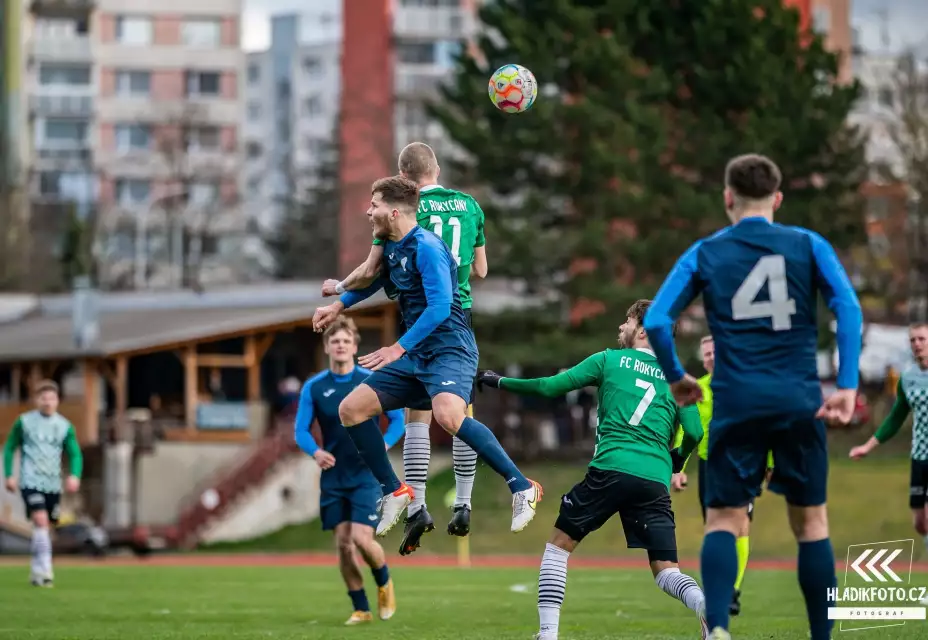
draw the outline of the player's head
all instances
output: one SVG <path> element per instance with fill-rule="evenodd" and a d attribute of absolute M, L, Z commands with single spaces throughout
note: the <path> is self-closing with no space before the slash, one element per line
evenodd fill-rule
<path fill-rule="evenodd" d="M 646 313 L 652 302 L 646 299 L 640 299 L 631 305 L 626 314 L 626 321 L 620 326 L 619 342 L 621 347 L 626 348 L 630 348 L 649 347 L 648 339 L 643 327 L 643 321 Z"/>
<path fill-rule="evenodd" d="M 910 345 L 914 357 L 924 369 L 928 366 L 928 322 L 918 322 L 910 325 L 909 330 Z"/>
<path fill-rule="evenodd" d="M 400 174 L 421 186 L 436 184 L 440 173 L 440 167 L 435 154 L 431 147 L 421 142 L 414 142 L 407 145 L 400 153 L 398 159 L 398 170 Z"/>
<path fill-rule="evenodd" d="M 703 364 L 706 371 L 711 374 L 714 370 L 715 355 L 714 350 L 714 338 L 710 335 L 705 335 L 700 342 L 700 351 Z"/>
<path fill-rule="evenodd" d="M 782 203 L 782 193 L 780 189 L 783 175 L 777 165 L 767 157 L 755 154 L 749 154 L 732 158 L 725 169 L 725 183 L 724 198 L 727 215 L 734 223 L 744 217 L 762 215 L 772 220 L 773 213 Z"/>
<path fill-rule="evenodd" d="M 360 340 L 360 335 L 355 323 L 351 318 L 340 316 L 325 329 L 323 336 L 324 351 L 329 357 L 330 368 L 340 365 L 353 364 L 354 358 L 357 353 Z"/>
<path fill-rule="evenodd" d="M 404 216 L 415 223 L 415 214 L 418 206 L 419 192 L 418 184 L 400 175 L 377 180 L 373 185 L 370 206 L 367 212 L 373 228 L 374 236 L 381 239 L 389 237 L 391 230 L 395 229 L 400 218 Z"/>
<path fill-rule="evenodd" d="M 38 410 L 45 415 L 51 415 L 56 412 L 59 404 L 59 388 L 57 383 L 51 379 L 42 380 L 36 385 L 35 394 L 35 400 Z"/>

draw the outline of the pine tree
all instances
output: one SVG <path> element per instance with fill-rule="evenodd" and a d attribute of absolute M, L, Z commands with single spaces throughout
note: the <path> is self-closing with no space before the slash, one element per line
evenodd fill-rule
<path fill-rule="evenodd" d="M 797 15 L 774 0 L 729 0 L 722 2 L 617 3 L 606 0 L 501 0 L 485 5 L 480 16 L 487 29 L 478 44 L 480 61 L 462 56 L 456 76 L 432 112 L 471 159 L 458 168 L 471 184 L 484 186 L 494 196 L 481 202 L 487 215 L 491 274 L 523 278 L 532 292 L 559 291 L 566 303 L 478 322 L 482 352 L 489 360 L 560 365 L 611 345 L 629 304 L 639 297 L 650 297 L 675 261 L 693 241 L 727 224 L 721 197 L 724 167 L 729 157 L 750 151 L 773 156 L 785 173 L 786 202 L 778 217 L 782 222 L 812 227 L 843 248 L 859 236 L 862 221 L 856 193 L 863 166 L 862 145 L 843 122 L 858 92 L 857 86 L 836 87 L 837 59 L 823 49 L 820 37 L 799 34 Z M 538 100 L 528 112 L 512 116 L 496 111 L 486 97 L 486 82 L 492 70 L 511 61 L 531 68 L 540 84 Z"/>

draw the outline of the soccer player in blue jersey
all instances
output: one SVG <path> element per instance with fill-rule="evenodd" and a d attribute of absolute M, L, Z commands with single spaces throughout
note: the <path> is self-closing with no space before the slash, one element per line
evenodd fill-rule
<path fill-rule="evenodd" d="M 324 349 L 329 358 L 329 368 L 310 378 L 302 388 L 295 424 L 295 440 L 303 451 L 314 458 L 322 470 L 321 479 L 320 513 L 323 529 L 334 531 L 340 568 L 354 610 L 345 625 L 355 625 L 373 620 L 360 571 L 355 560 L 356 549 L 371 569 L 378 588 L 378 614 L 383 621 L 391 618 L 396 610 L 395 594 L 382 547 L 374 538 L 374 528 L 379 520 L 376 506 L 382 495 L 378 482 L 358 455 L 356 448 L 339 420 L 338 406 L 348 394 L 370 375 L 369 371 L 355 365 L 354 358 L 357 353 L 360 335 L 354 323 L 350 318 L 338 318 L 323 333 Z M 403 411 L 392 411 L 388 414 L 389 426 L 383 439 L 388 449 L 400 439 L 405 429 Z M 315 441 L 310 430 L 314 419 L 320 424 L 323 443 L 321 448 Z M 369 420 L 379 430 L 376 419 Z"/>
<path fill-rule="evenodd" d="M 731 226 L 694 244 L 679 260 L 658 293 L 643 322 L 653 348 L 679 403 L 690 405 L 703 395 L 697 380 L 685 371 L 675 351 L 672 335 L 673 321 L 701 293 L 707 321 L 716 346 L 715 367 L 711 387 L 715 407 L 709 431 L 706 486 L 707 520 L 701 560 L 707 619 L 714 640 L 728 640 L 729 610 L 738 568 L 735 536 L 746 526 L 748 506 L 761 490 L 770 450 L 777 463 L 767 488 L 786 497 L 790 525 L 798 542 L 798 578 L 806 603 L 812 640 L 829 640 L 832 624 L 828 619 L 828 589 L 835 586 L 835 559 L 829 536 L 826 503 L 828 465 L 825 423 L 848 424 L 854 411 L 861 344 L 862 313 L 855 292 L 830 243 L 809 230 L 772 223 L 774 212 L 782 202 L 780 169 L 769 159 L 756 154 L 736 157 L 726 167 L 724 199 Z M 840 360 L 836 393 L 823 402 L 817 371 L 817 296 L 820 291 L 837 320 L 837 338 Z"/>
<path fill-rule="evenodd" d="M 431 409 L 436 422 L 477 452 L 492 469 L 502 476 L 513 494 L 511 531 L 521 532 L 534 517 L 537 503 L 542 497 L 541 485 L 524 477 L 490 430 L 467 414 L 479 355 L 474 338 L 461 305 L 457 282 L 457 264 L 446 244 L 437 235 L 418 226 L 416 218 L 419 196 L 418 184 L 399 175 L 374 182 L 368 214 L 375 236 L 386 240 L 381 276 L 365 290 L 345 292 L 337 302 L 316 310 L 314 328 L 321 331 L 345 309 L 385 288 L 396 295 L 407 331 L 398 342 L 361 358 L 358 363 L 373 370 L 373 374 L 346 397 L 339 409 L 340 416 L 363 458 L 383 487 L 382 517 L 376 533 L 384 536 L 396 523 L 414 495 L 410 487 L 399 481 L 381 444 L 379 431 L 366 426 L 370 417 L 394 408 Z"/>

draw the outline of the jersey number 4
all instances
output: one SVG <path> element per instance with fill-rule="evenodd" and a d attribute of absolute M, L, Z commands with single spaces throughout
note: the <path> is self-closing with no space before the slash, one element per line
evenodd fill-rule
<path fill-rule="evenodd" d="M 783 255 L 769 255 L 761 258 L 755 265 L 739 287 L 732 299 L 732 314 L 734 320 L 744 320 L 764 318 L 771 318 L 773 331 L 783 331 L 791 329 L 791 316 L 796 313 L 795 300 L 789 298 L 787 286 L 786 265 Z M 768 285 L 769 301 L 755 301 L 765 283 Z"/>
<path fill-rule="evenodd" d="M 437 235 L 449 246 L 457 265 L 460 266 L 461 260 L 460 254 L 461 234 L 461 221 L 456 217 L 452 217 L 448 219 L 448 224 L 452 230 L 452 236 L 450 244 L 443 236 L 443 221 L 440 216 L 432 215 L 429 221 L 433 231 Z"/>

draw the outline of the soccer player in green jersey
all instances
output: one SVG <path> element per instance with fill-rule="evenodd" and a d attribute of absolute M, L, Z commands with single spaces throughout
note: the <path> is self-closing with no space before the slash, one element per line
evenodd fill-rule
<path fill-rule="evenodd" d="M 853 448 L 850 452 L 851 459 L 861 459 L 898 433 L 909 414 L 914 411 L 912 434 L 910 490 L 910 505 L 915 529 L 924 539 L 928 548 L 928 509 L 926 505 L 926 493 L 928 489 L 928 322 L 911 325 L 909 331 L 910 344 L 915 363 L 903 371 L 897 384 L 896 398 L 891 411 L 873 436 L 864 444 Z"/>
<path fill-rule="evenodd" d="M 52 552 L 49 524 L 56 524 L 59 516 L 59 506 L 62 489 L 61 466 L 62 449 L 66 451 L 69 459 L 70 473 L 64 483 L 64 488 L 71 493 L 79 490 L 83 461 L 73 425 L 57 412 L 59 401 L 58 386 L 53 380 L 39 382 L 36 388 L 36 410 L 22 414 L 13 425 L 4 448 L 4 467 L 7 491 L 14 492 L 19 489 L 25 504 L 26 512 L 34 525 L 31 546 L 31 583 L 36 586 L 52 587 L 53 583 Z M 14 475 L 14 460 L 16 451 L 22 449 L 19 481 Z"/>
<path fill-rule="evenodd" d="M 472 196 L 439 185 L 440 166 L 432 149 L 424 143 L 414 141 L 402 150 L 398 159 L 398 168 L 401 175 L 420 185 L 420 199 L 417 214 L 417 223 L 442 238 L 458 265 L 457 278 L 462 307 L 470 323 L 472 303 L 470 276 L 486 277 L 488 269 L 485 247 L 484 226 L 484 213 Z M 408 508 L 400 554 L 407 555 L 419 547 L 422 535 L 434 529 L 434 523 L 425 506 L 426 483 L 430 458 L 429 426 L 431 422 L 431 411 L 408 409 L 403 453 L 405 482 L 413 489 L 414 497 Z M 455 435 L 452 449 L 456 488 L 452 517 L 446 529 L 450 535 L 467 536 L 470 529 L 471 498 L 476 470 L 477 454 Z M 342 281 L 328 280 L 323 284 L 323 296 L 334 295 L 368 286 L 378 275 L 383 255 L 383 241 L 375 237 L 367 260 Z M 468 410 L 471 417 L 474 411 L 471 405 Z"/>
<path fill-rule="evenodd" d="M 697 410 L 693 407 L 680 408 L 673 397 L 641 323 L 651 301 L 639 299 L 629 310 L 619 335 L 620 349 L 609 349 L 593 355 L 576 366 L 555 376 L 536 379 L 508 379 L 488 370 L 478 374 L 478 385 L 499 388 L 521 394 L 555 397 L 589 386 L 597 386 L 599 402 L 596 447 L 585 478 L 562 497 L 559 514 L 543 556 L 538 583 L 538 606 L 540 629 L 535 640 L 557 640 L 560 610 L 565 596 L 568 558 L 585 536 L 599 529 L 618 512 L 629 548 L 646 548 L 652 573 L 659 588 L 699 614 L 703 639 L 709 636 L 703 615 L 704 595 L 695 579 L 679 571 L 674 522 L 669 489 L 672 473 L 681 469 L 686 458 L 704 435 Z M 671 450 L 678 424 L 684 429 L 683 445 L 677 450 Z"/>
<path fill-rule="evenodd" d="M 700 346 L 701 358 L 707 374 L 698 380 L 702 393 L 702 399 L 696 403 L 704 434 L 697 447 L 698 463 L 698 494 L 704 522 L 706 521 L 706 504 L 705 499 L 706 481 L 706 462 L 708 454 L 708 435 L 712 414 L 712 403 L 711 380 L 715 362 L 715 344 L 711 335 L 706 335 L 701 339 Z M 731 615 L 739 615 L 741 608 L 740 599 L 741 589 L 749 558 L 750 547 L 749 536 L 754 510 L 754 500 L 748 504 L 748 519 L 744 524 L 736 540 L 738 563 L 738 571 L 731 603 L 729 609 Z M 676 491 L 683 491 L 689 482 L 684 470 L 672 477 L 671 486 Z M 768 479 L 773 468 L 772 452 L 768 457 Z M 676 446 L 682 443 L 683 432 L 681 428 L 677 435 Z"/>

